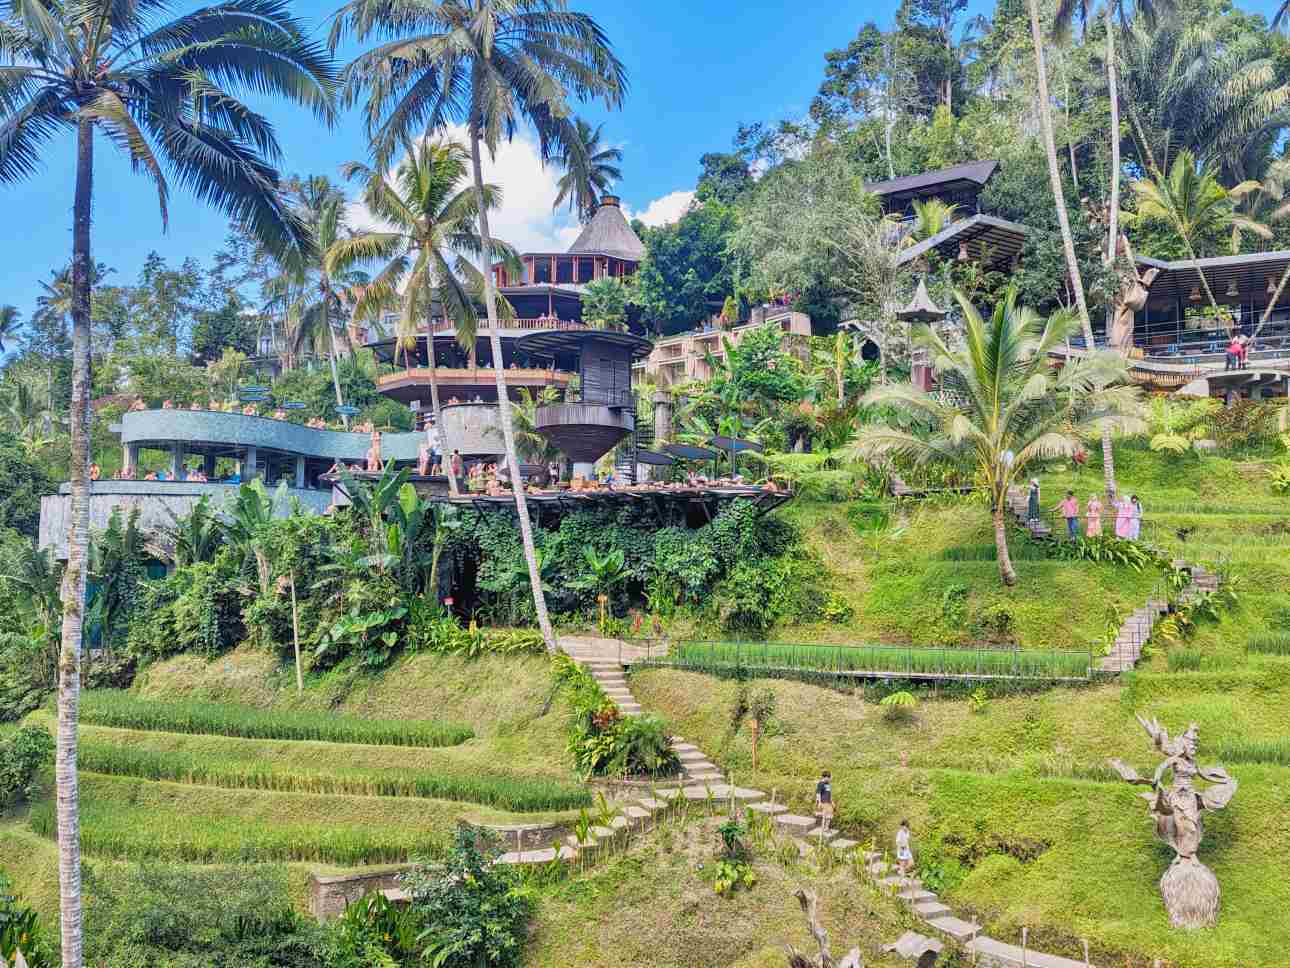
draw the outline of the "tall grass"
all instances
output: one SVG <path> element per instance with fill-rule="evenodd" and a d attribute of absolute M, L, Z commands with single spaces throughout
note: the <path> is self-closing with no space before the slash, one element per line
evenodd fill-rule
<path fill-rule="evenodd" d="M 696 641 L 675 643 L 668 655 L 641 663 L 645 665 L 663 665 L 718 673 L 736 669 L 767 675 L 809 673 L 860 677 L 871 675 L 919 678 L 1085 679 L 1090 676 L 1090 653 L 994 648 L 910 647 L 865 645 L 839 646 L 769 642 L 716 642 Z"/>
<path fill-rule="evenodd" d="M 165 702 L 142 699 L 122 691 L 105 690 L 86 693 L 81 703 L 81 720 L 89 724 L 140 730 L 229 736 L 256 739 L 304 740 L 376 745 L 428 747 L 456 746 L 473 737 L 473 730 L 468 726 L 451 722 L 373 720 L 312 711 L 290 712 L 261 710 L 240 705 L 192 702 Z"/>
<path fill-rule="evenodd" d="M 254 764 L 202 754 L 174 751 L 161 751 L 82 740 L 78 759 L 81 768 L 92 772 L 157 781 L 169 781 L 225 788 L 302 793 L 425 798 L 473 803 L 518 812 L 555 811 L 591 805 L 591 793 L 581 785 L 543 778 L 512 777 L 483 774 L 459 775 L 400 769 L 373 771 L 349 770 L 320 771 Z"/>
<path fill-rule="evenodd" d="M 412 858 L 443 856 L 451 831 L 429 831 L 375 824 L 251 823 L 245 817 L 202 817 L 199 823 L 179 811 L 159 809 L 112 800 L 83 799 L 80 806 L 82 850 L 91 855 L 135 861 L 160 859 L 197 863 L 227 863 L 281 861 L 321 862 L 347 866 L 405 862 Z M 36 833 L 53 839 L 58 834 L 54 804 L 48 800 L 32 807 L 29 823 Z"/>
<path fill-rule="evenodd" d="M 1290 738 L 1281 737 L 1269 740 L 1235 739 L 1221 740 L 1205 751 L 1222 762 L 1257 763 L 1290 766 Z"/>
<path fill-rule="evenodd" d="M 1247 652 L 1286 656 L 1290 655 L 1290 632 L 1272 633 L 1252 637 L 1247 643 L 1246 648 Z"/>
<path fill-rule="evenodd" d="M 1177 648 L 1169 651 L 1167 657 L 1168 670 L 1172 672 L 1191 671 L 1197 671 L 1201 669 L 1204 657 L 1200 650 L 1191 648 Z"/>

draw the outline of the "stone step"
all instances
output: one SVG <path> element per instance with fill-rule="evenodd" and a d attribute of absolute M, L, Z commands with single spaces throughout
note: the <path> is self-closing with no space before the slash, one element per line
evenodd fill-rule
<path fill-rule="evenodd" d="M 945 915 L 940 917 L 928 920 L 929 926 L 940 932 L 949 936 L 960 942 L 966 942 L 980 932 L 980 926 L 973 922 L 966 921 L 951 915 Z"/>
<path fill-rule="evenodd" d="M 912 887 L 914 882 L 911 878 L 901 875 L 889 875 L 881 879 L 879 883 L 890 888 L 899 888 L 903 889 Z"/>
<path fill-rule="evenodd" d="M 930 951 L 938 955 L 943 951 L 944 945 L 940 940 L 928 937 L 913 931 L 906 931 L 896 942 L 884 946 L 883 951 L 896 954 L 902 958 L 911 959 L 921 959 L 923 955 Z"/>
<path fill-rule="evenodd" d="M 664 800 L 652 798 L 643 798 L 637 801 L 641 808 L 652 814 L 656 814 L 664 811 L 668 808 L 669 804 Z"/>
<path fill-rule="evenodd" d="M 683 754 L 689 752 L 700 752 L 698 747 L 673 738 L 673 749 L 679 754 Z"/>
<path fill-rule="evenodd" d="M 610 687 L 603 690 L 612 699 L 616 701 L 623 701 L 634 702 L 635 698 L 629 689 L 625 688 L 618 688 Z"/>
<path fill-rule="evenodd" d="M 892 869 L 891 865 L 884 861 L 879 860 L 870 862 L 867 868 L 873 876 L 879 876 L 885 874 Z"/>
<path fill-rule="evenodd" d="M 618 832 L 616 828 L 597 825 L 590 828 L 590 834 L 599 841 L 612 839 L 616 836 Z"/>
<path fill-rule="evenodd" d="M 863 855 L 863 859 L 868 862 L 872 862 L 881 859 L 883 855 L 878 851 L 866 851 Z"/>
<path fill-rule="evenodd" d="M 789 810 L 786 805 L 766 801 L 764 802 L 749 804 L 748 809 L 755 812 L 773 816 L 773 815 L 785 813 Z"/>
<path fill-rule="evenodd" d="M 937 895 L 934 893 L 921 888 L 913 888 L 899 892 L 897 896 L 901 899 L 912 904 L 937 900 Z"/>
<path fill-rule="evenodd" d="M 858 846 L 860 842 L 845 838 L 837 838 L 831 843 L 835 849 L 844 851 L 853 849 Z"/>
<path fill-rule="evenodd" d="M 672 801 L 682 796 L 680 788 L 674 787 L 667 787 L 658 789 L 653 791 L 655 797 L 667 801 Z"/>
<path fill-rule="evenodd" d="M 1021 947 L 1009 944 L 987 936 L 980 936 L 965 945 L 965 950 L 974 956 L 974 963 L 987 968 L 1010 968 L 1024 966 L 1028 968 L 1085 968 L 1087 963 L 1027 949 L 1023 952 Z"/>
<path fill-rule="evenodd" d="M 822 842 L 827 843 L 832 841 L 838 836 L 838 832 L 834 829 L 825 830 L 817 826 L 803 835 L 809 842 L 813 844 Z"/>
<path fill-rule="evenodd" d="M 508 864 L 538 864 L 549 863 L 556 859 L 557 853 L 556 848 L 545 848 L 532 850 L 508 852 L 501 855 L 498 862 Z M 578 852 L 570 846 L 565 845 L 559 848 L 559 858 L 563 861 L 569 861 L 577 858 Z"/>
<path fill-rule="evenodd" d="M 678 750 L 678 755 L 682 762 L 693 761 L 698 760 L 703 761 L 707 761 L 707 756 L 700 750 L 693 748 L 685 750 Z"/>
<path fill-rule="evenodd" d="M 635 826 L 641 826 L 652 817 L 653 812 L 640 806 L 634 805 L 629 805 L 623 808 L 623 814 L 625 818 Z"/>
<path fill-rule="evenodd" d="M 723 782 L 725 778 L 723 774 L 715 770 L 706 770 L 708 771 L 691 772 L 686 770 L 686 781 L 696 781 L 700 783 L 718 783 Z"/>
<path fill-rule="evenodd" d="M 912 906 L 913 911 L 924 919 L 928 920 L 939 917 L 952 914 L 952 910 L 946 905 L 937 901 L 923 901 L 921 902 L 915 902 Z"/>
<path fill-rule="evenodd" d="M 786 830 L 801 834 L 815 827 L 817 822 L 815 818 L 787 813 L 775 815 L 774 823 Z"/>

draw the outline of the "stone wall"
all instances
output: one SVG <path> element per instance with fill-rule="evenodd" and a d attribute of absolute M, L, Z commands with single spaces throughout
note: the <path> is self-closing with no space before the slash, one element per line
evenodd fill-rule
<path fill-rule="evenodd" d="M 311 914 L 320 921 L 330 920 L 340 916 L 348 905 L 371 891 L 391 890 L 399 887 L 397 876 L 410 868 L 408 864 L 395 867 L 340 875 L 321 875 L 311 872 L 309 880 L 309 909 Z"/>

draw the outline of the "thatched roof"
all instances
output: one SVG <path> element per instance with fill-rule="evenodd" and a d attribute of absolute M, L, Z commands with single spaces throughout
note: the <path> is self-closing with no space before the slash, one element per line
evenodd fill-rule
<path fill-rule="evenodd" d="M 602 254 L 625 260 L 639 262 L 644 256 L 644 245 L 630 227 L 621 210 L 618 197 L 606 194 L 601 200 L 600 205 L 591 221 L 586 225 L 577 239 L 569 249 L 567 254 Z"/>

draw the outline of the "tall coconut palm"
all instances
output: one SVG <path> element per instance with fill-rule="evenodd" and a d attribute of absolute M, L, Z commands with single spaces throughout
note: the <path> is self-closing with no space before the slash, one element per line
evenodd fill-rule
<path fill-rule="evenodd" d="M 369 231 L 334 241 L 327 251 L 323 264 L 334 273 L 361 262 L 386 261 L 386 265 L 364 289 L 355 309 L 361 314 L 374 312 L 378 307 L 398 305 L 400 310 L 396 331 L 396 358 L 401 352 L 406 362 L 416 349 L 421 325 L 434 317 L 437 306 L 454 323 L 458 343 L 473 353 L 478 331 L 477 301 L 483 294 L 483 276 L 470 259 L 482 253 L 476 194 L 471 184 L 467 151 L 456 142 L 421 142 L 400 162 L 392 184 L 383 172 L 357 162 L 344 165 L 345 176 L 364 180 L 363 200 L 371 214 L 390 229 Z M 436 427 L 443 429 L 432 330 L 426 334 L 432 408 Z M 516 273 L 520 268 L 518 257 L 510 245 L 496 240 L 489 258 L 508 262 Z M 485 185 L 485 205 L 495 208 L 501 201 L 501 190 L 493 185 Z M 456 475 L 448 474 L 450 491 L 457 493 Z M 494 357 L 494 368 L 501 370 L 501 356 Z"/>
<path fill-rule="evenodd" d="M 349 100 L 367 91 L 366 122 L 377 166 L 384 165 L 404 140 L 458 121 L 466 125 L 477 199 L 483 257 L 493 251 L 483 180 L 481 146 L 493 154 L 502 138 L 510 139 L 525 121 L 536 130 L 544 161 L 560 148 L 572 113 L 567 100 L 601 98 L 611 109 L 620 105 L 626 86 L 625 71 L 597 22 L 588 15 L 568 10 L 564 0 L 430 0 L 412 7 L 394 0 L 350 0 L 335 17 L 331 37 L 333 49 L 345 36 L 395 38 L 358 57 L 345 71 Z M 500 420 L 538 623 L 549 652 L 558 648 L 549 620 L 520 471 L 504 369 L 495 367 Z M 497 293 L 487 266 L 482 269 L 493 359 L 502 360 Z"/>
<path fill-rule="evenodd" d="M 230 0 L 171 19 L 164 4 L 102 0 L 49 0 L 10 3 L 0 15 L 0 181 L 15 182 L 37 172 L 46 145 L 57 132 L 76 132 L 72 270 L 71 522 L 60 661 L 56 768 L 63 968 L 82 967 L 79 825 L 76 758 L 79 682 L 88 546 L 91 245 L 95 133 L 106 138 L 155 184 L 164 226 L 170 191 L 168 175 L 283 252 L 308 247 L 308 235 L 278 193 L 278 177 L 270 162 L 279 154 L 276 136 L 267 120 L 238 99 L 239 90 L 279 96 L 312 108 L 321 118 L 331 116 L 334 77 L 329 58 L 288 14 L 284 0 Z"/>
<path fill-rule="evenodd" d="M 889 406 L 933 428 L 926 437 L 897 426 L 872 425 L 861 429 L 851 445 L 852 456 L 870 461 L 901 457 L 921 462 L 944 460 L 974 465 L 990 496 L 1000 579 L 1009 586 L 1017 581 L 1007 542 L 1006 515 L 1009 487 L 1037 463 L 1057 457 L 1070 457 L 1104 429 L 1134 431 L 1142 426 L 1136 387 L 1112 384 L 1124 378 L 1126 361 L 1115 352 L 1101 352 L 1071 360 L 1058 370 L 1049 364 L 1049 352 L 1062 344 L 1081 323 L 1069 310 L 1060 310 L 1045 320 L 1029 309 L 1017 306 L 1013 287 L 986 321 L 962 294 L 955 292 L 965 320 L 962 348 L 954 349 L 930 328 L 921 327 L 915 339 L 929 351 L 932 364 L 950 394 L 929 395 L 911 383 L 874 387 L 863 399 L 863 404 Z"/>
<path fill-rule="evenodd" d="M 563 138 L 565 145 L 560 160 L 564 173 L 557 184 L 559 190 L 553 205 L 554 210 L 567 202 L 570 211 L 576 212 L 581 221 L 586 222 L 594 216 L 600 196 L 608 192 L 614 183 L 622 178 L 621 170 L 616 165 L 622 161 L 623 154 L 620 148 L 601 146 L 602 125 L 594 127 L 579 117 Z"/>
<path fill-rule="evenodd" d="M 10 305 L 0 306 L 0 355 L 6 351 L 6 340 L 11 344 L 21 328 L 21 315 L 17 307 Z"/>
<path fill-rule="evenodd" d="M 1044 50 L 1044 39 L 1039 17 L 1038 0 L 1027 0 L 1038 88 L 1038 111 L 1047 159 L 1051 185 L 1063 243 L 1063 249 L 1077 309 L 1081 332 L 1088 352 L 1092 352 L 1095 345 L 1082 277 L 1075 251 L 1057 158 L 1054 138 Z M 1107 495 L 1113 498 L 1116 492 L 1115 470 L 1112 440 L 1108 429 L 1102 435 L 1104 484 Z M 1113 242 L 1111 252 L 1115 251 Z"/>
<path fill-rule="evenodd" d="M 1261 179 L 1246 181 L 1229 189 L 1228 194 L 1234 201 L 1230 222 L 1230 246 L 1232 255 L 1240 254 L 1246 236 L 1251 235 L 1265 243 L 1274 237 L 1274 224 L 1284 222 L 1290 215 L 1290 160 L 1279 159 L 1271 163 Z"/>
<path fill-rule="evenodd" d="M 1137 217 L 1141 219 L 1156 219 L 1167 223 L 1184 247 L 1211 306 L 1217 305 L 1217 301 L 1204 274 L 1199 267 L 1196 244 L 1203 237 L 1221 232 L 1231 224 L 1232 210 L 1227 191 L 1207 167 L 1198 166 L 1195 156 L 1187 149 L 1176 154 L 1167 176 L 1140 179 L 1131 184 L 1137 200 Z M 1253 185 L 1245 183 L 1238 187 L 1240 194 L 1253 189 Z"/>

